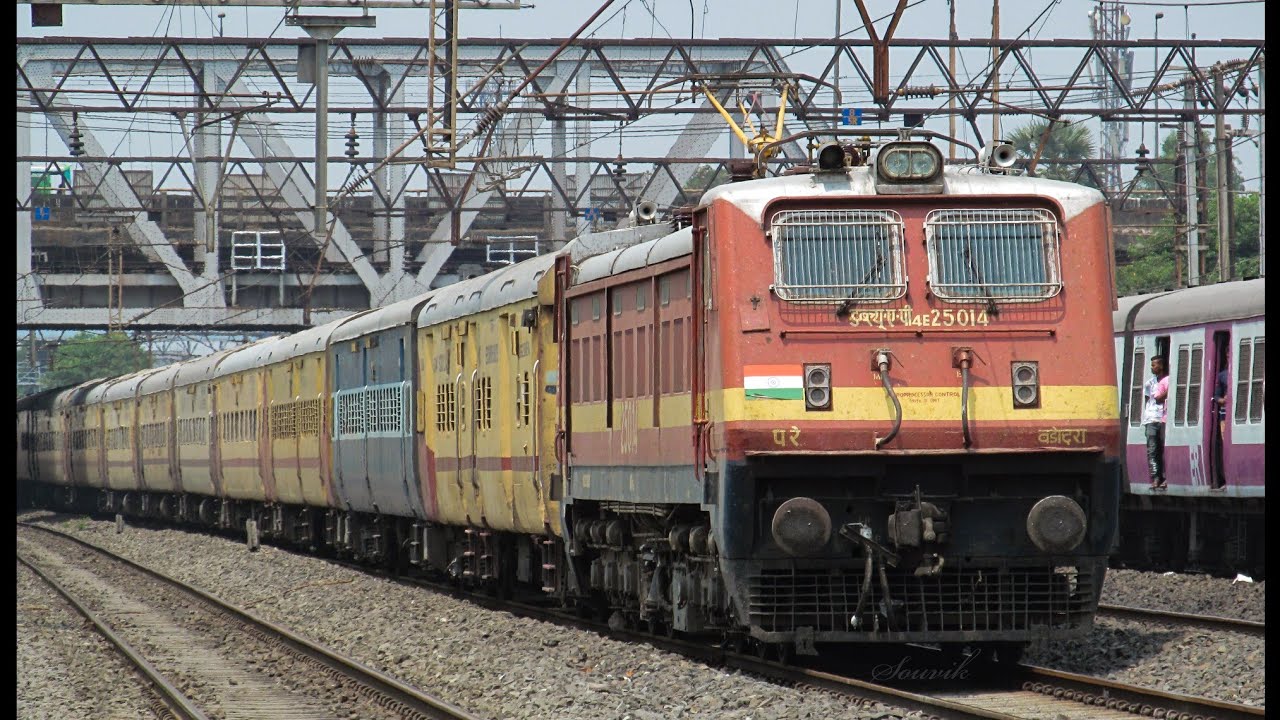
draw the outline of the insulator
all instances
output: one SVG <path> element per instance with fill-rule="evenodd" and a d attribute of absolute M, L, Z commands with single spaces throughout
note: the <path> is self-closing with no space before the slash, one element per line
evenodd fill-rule
<path fill-rule="evenodd" d="M 619 154 L 616 159 L 613 173 L 615 177 L 622 178 L 625 174 L 625 161 L 621 154 Z"/>
<path fill-rule="evenodd" d="M 372 176 L 366 173 L 360 177 L 351 179 L 340 191 L 342 195 L 352 194 L 362 188 L 370 182 Z"/>
<path fill-rule="evenodd" d="M 359 143 L 358 141 L 359 135 L 356 130 L 354 122 L 354 112 L 352 115 L 352 123 L 346 135 L 346 145 L 347 149 L 345 153 L 347 157 L 353 159 L 359 155 L 358 151 Z"/>
<path fill-rule="evenodd" d="M 896 92 L 897 97 L 902 98 L 932 98 L 941 93 L 941 89 L 934 85 L 929 86 L 907 86 L 902 88 Z"/>
<path fill-rule="evenodd" d="M 84 144 L 82 140 L 82 134 L 78 126 L 78 114 L 73 114 L 73 126 L 69 138 L 68 146 L 72 157 L 84 156 Z"/>
<path fill-rule="evenodd" d="M 495 107 L 488 107 L 477 122 L 475 133 L 477 135 L 487 132 L 501 117 L 501 112 Z"/>

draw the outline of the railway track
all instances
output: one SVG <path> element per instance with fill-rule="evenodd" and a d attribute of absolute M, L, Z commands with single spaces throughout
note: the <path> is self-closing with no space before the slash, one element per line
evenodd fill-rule
<path fill-rule="evenodd" d="M 1199 615 L 1119 605 L 1099 604 L 1099 616 L 1130 620 L 1150 621 L 1174 625 L 1196 627 L 1208 630 L 1237 632 L 1260 637 L 1265 635 L 1265 623 L 1241 619 L 1216 616 Z"/>
<path fill-rule="evenodd" d="M 1143 716 L 1170 720 L 1237 720 L 1265 717 L 1264 708 L 1151 689 L 1090 676 L 1027 665 L 998 665 L 978 668 L 971 677 L 956 677 L 953 681 L 889 683 L 865 680 L 842 671 L 774 662 L 749 653 L 734 652 L 714 645 L 627 628 L 618 630 L 601 621 L 585 619 L 563 611 L 547 609 L 536 604 L 503 600 L 424 579 L 399 577 L 385 571 L 344 560 L 330 560 L 351 569 L 471 601 L 485 607 L 607 635 L 619 639 L 646 643 L 658 648 L 794 686 L 806 686 L 857 699 L 859 704 L 878 703 L 925 713 L 928 717 L 999 720 L 1034 719 L 1055 720 L 1132 720 Z M 863 674 L 873 675 L 876 668 L 861 662 Z"/>
<path fill-rule="evenodd" d="M 890 682 L 862 679 L 859 675 L 874 676 L 873 668 L 864 662 L 854 673 L 849 668 L 809 667 L 766 660 L 749 653 L 734 652 L 712 644 L 631 629 L 613 629 L 605 622 L 543 607 L 535 603 L 503 600 L 478 592 L 460 590 L 446 583 L 397 576 L 379 569 L 344 560 L 330 560 L 340 565 L 397 582 L 465 599 L 480 606 L 649 645 L 711 664 L 726 667 L 788 685 L 810 687 L 851 698 L 859 705 L 876 703 L 925 713 L 928 717 L 1003 720 L 1019 718 L 1044 718 L 1048 720 L 1128 720 L 1145 716 L 1172 720 L 1235 720 L 1264 717 L 1266 709 L 1139 687 L 1099 678 L 1024 665 L 979 667 L 973 676 L 957 676 L 949 680 L 923 680 L 916 678 Z M 38 528 L 107 555 L 111 555 L 91 544 L 47 528 Z M 915 657 L 922 667 L 932 664 L 920 654 Z M 463 715 L 425 715 L 429 717 L 467 717 Z"/>
<path fill-rule="evenodd" d="M 387 676 L 183 583 L 72 536 L 41 526 L 19 523 L 17 560 L 34 572 L 90 622 L 148 681 L 164 706 L 156 715 L 192 720 L 221 718 L 317 720 L 348 717 L 353 710 L 362 718 L 399 718 L 415 720 L 475 720 L 474 716 Z"/>

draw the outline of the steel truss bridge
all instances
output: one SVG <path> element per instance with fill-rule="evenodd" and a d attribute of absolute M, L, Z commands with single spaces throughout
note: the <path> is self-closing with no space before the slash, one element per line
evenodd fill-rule
<path fill-rule="evenodd" d="M 863 109 L 863 122 L 946 117 L 982 142 L 990 135 L 991 116 L 1100 117 L 1103 122 L 1191 122 L 1223 116 L 1236 125 L 1263 121 L 1262 105 L 1250 90 L 1260 84 L 1265 50 L 1262 39 L 1185 41 L 1004 40 L 857 39 L 579 40 L 541 71 L 517 101 L 496 113 L 501 93 L 539 68 L 560 44 L 560 40 L 459 38 L 456 45 L 457 113 L 445 112 L 429 47 L 417 39 L 330 40 L 328 61 L 334 133 L 356 133 L 363 148 L 329 157 L 343 188 L 329 204 L 329 234 L 315 229 L 315 157 L 295 151 L 295 142 L 314 133 L 315 92 L 307 76 L 306 39 L 18 38 L 16 47 L 17 133 L 17 322 L 20 329 L 130 327 L 241 330 L 293 330 L 422 293 L 436 283 L 458 248 L 473 243 L 486 217 L 491 226 L 541 198 L 548 242 L 565 240 L 588 207 L 622 216 L 641 198 L 669 207 L 695 201 L 683 191 L 699 164 L 722 169 L 735 158 L 727 127 L 699 89 L 704 87 L 733 109 L 745 97 L 772 118 L 782 77 L 796 90 L 788 105 L 788 130 L 828 128 L 840 121 L 835 82 L 844 107 Z M 223 199 L 232 185 L 284 237 L 291 254 L 291 273 L 243 272 L 229 268 L 227 244 L 238 212 Z M 418 144 L 386 163 L 395 148 L 441 117 L 453 119 L 457 135 L 494 122 L 493 143 L 483 155 L 463 146 L 453 167 L 435 161 Z M 46 219 L 51 195 L 73 217 L 62 237 L 98 237 L 77 272 L 50 267 L 45 260 L 56 241 Z M 167 128 L 155 154 L 116 155 L 113 140 L 136 126 Z M 1153 74 L 1131 79 L 1118 64 L 1119 51 L 1140 49 L 1159 58 Z M 174 193 L 189 197 L 190 227 L 176 230 L 162 220 Z M 36 180 L 70 168 L 81 178 L 57 193 Z M 33 153 L 33 127 L 61 140 L 61 146 Z M 1129 201 L 1132 184 L 1102 187 L 1117 206 Z M 807 149 L 792 144 L 775 160 L 781 166 L 801 161 Z M 666 153 L 628 149 L 655 145 L 654 134 L 672 139 Z M 968 72 L 950 70 L 953 49 Z M 152 169 L 149 184 L 128 172 Z M 792 68 L 801 52 L 807 74 Z M 1051 79 L 1036 68 L 1061 68 Z M 1081 174 L 1100 177 L 1087 163 Z"/>

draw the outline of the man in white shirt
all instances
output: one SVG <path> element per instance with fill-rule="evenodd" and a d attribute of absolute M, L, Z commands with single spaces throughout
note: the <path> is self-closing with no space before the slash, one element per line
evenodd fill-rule
<path fill-rule="evenodd" d="M 1167 407 L 1166 403 L 1169 382 L 1165 359 L 1159 355 L 1151 359 L 1152 377 L 1145 383 L 1143 391 L 1144 401 L 1142 420 L 1146 437 L 1147 455 L 1151 485 L 1152 489 L 1166 489 L 1164 456 L 1165 432 L 1167 417 Z"/>

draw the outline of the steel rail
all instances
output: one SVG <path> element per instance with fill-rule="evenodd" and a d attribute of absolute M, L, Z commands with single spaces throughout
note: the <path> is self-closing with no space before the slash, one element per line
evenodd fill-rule
<path fill-rule="evenodd" d="M 1011 694 L 1007 708 L 984 707 L 962 697 L 949 697 L 947 690 L 935 695 L 859 679 L 821 670 L 765 660 L 753 655 L 680 638 L 654 634 L 635 629 L 614 630 L 604 623 L 527 603 L 508 601 L 419 578 L 405 578 L 348 560 L 329 560 L 358 572 L 372 574 L 406 586 L 424 588 L 491 609 L 598 633 L 617 639 L 644 643 L 711 664 L 742 670 L 780 683 L 813 687 L 866 701 L 873 701 L 942 718 L 980 718 L 995 720 L 1020 719 L 1019 708 L 1025 705 L 1027 692 L 1045 696 L 1037 705 L 1036 712 L 1043 713 L 1049 705 L 1064 705 L 1063 710 L 1079 711 L 1081 705 L 1097 707 L 1096 714 L 1111 717 L 1160 717 L 1176 720 L 1241 720 L 1265 716 L 1265 708 L 1139 687 L 1107 679 L 1027 665 L 1008 665 L 1006 676 L 994 679 L 992 690 Z"/>
<path fill-rule="evenodd" d="M 390 676 L 314 643 L 286 628 L 268 621 L 199 589 L 84 540 L 51 528 L 19 521 L 16 525 L 41 531 L 70 541 L 93 552 L 109 558 L 198 599 L 225 613 L 321 664 L 374 690 L 408 709 L 432 720 L 480 720 L 480 718 L 439 699 L 427 695 Z"/>
<path fill-rule="evenodd" d="M 1120 605 L 1100 604 L 1098 608 L 1099 615 L 1129 620 L 1147 621 L 1189 626 L 1210 630 L 1237 632 L 1258 637 L 1265 636 L 1266 624 L 1262 622 L 1220 616 L 1200 615 L 1154 609 Z"/>
<path fill-rule="evenodd" d="M 642 643 L 706 663 L 740 670 L 783 684 L 809 686 L 855 698 L 864 702 L 871 701 L 909 710 L 924 712 L 927 717 L 961 720 L 1017 720 L 1014 716 L 887 686 L 766 660 L 744 653 L 737 653 L 708 643 L 644 632 L 637 629 L 614 630 L 607 623 L 581 617 L 570 612 L 550 609 L 531 603 L 500 599 L 493 596 L 419 578 L 396 576 L 386 571 L 347 560 L 326 558 L 331 562 L 354 571 L 374 575 L 394 583 L 435 592 L 491 610 L 506 612 L 518 616 L 600 634 L 613 639 Z"/>
<path fill-rule="evenodd" d="M 1022 689 L 1035 691 L 1098 706 L 1121 710 L 1147 717 L 1230 720 L 1242 720 L 1246 718 L 1265 717 L 1265 708 L 1135 686 L 1102 678 L 1029 665 L 1021 665 L 1017 668 L 1021 675 Z"/>
<path fill-rule="evenodd" d="M 184 694 L 130 644 L 121 637 L 103 620 L 74 596 L 62 585 L 48 575 L 34 562 L 17 551 L 16 560 L 29 569 L 68 602 L 74 609 L 94 626 L 96 630 L 132 664 L 152 686 L 161 700 L 171 713 L 183 720 L 209 720 L 193 701 Z"/>
<path fill-rule="evenodd" d="M 1008 665 L 1002 676 L 994 678 L 990 693 L 978 704 L 963 694 L 945 690 L 931 694 L 859 679 L 821 670 L 765 660 L 753 655 L 687 639 L 668 637 L 635 629 L 613 630 L 605 623 L 530 603 L 516 602 L 419 578 L 406 578 L 352 561 L 329 559 L 332 563 L 411 587 L 424 588 L 489 609 L 503 610 L 520 616 L 577 628 L 622 640 L 641 642 L 705 662 L 741 670 L 782 683 L 813 687 L 867 701 L 872 701 L 945 718 L 979 718 L 1005 720 L 1021 717 L 1029 692 L 1045 697 L 1037 702 L 1035 712 L 1042 713 L 1050 705 L 1066 705 L 1063 710 L 1094 706 L 1096 716 L 1221 720 L 1240 720 L 1265 716 L 1265 708 L 1145 688 L 1097 677 L 1027 665 Z M 73 536 L 46 527 L 19 522 L 23 525 L 64 537 L 204 598 L 204 593 Z M 232 609 L 252 622 L 260 622 L 244 611 Z M 1001 704 L 1000 693 L 1009 693 L 1008 706 Z"/>

